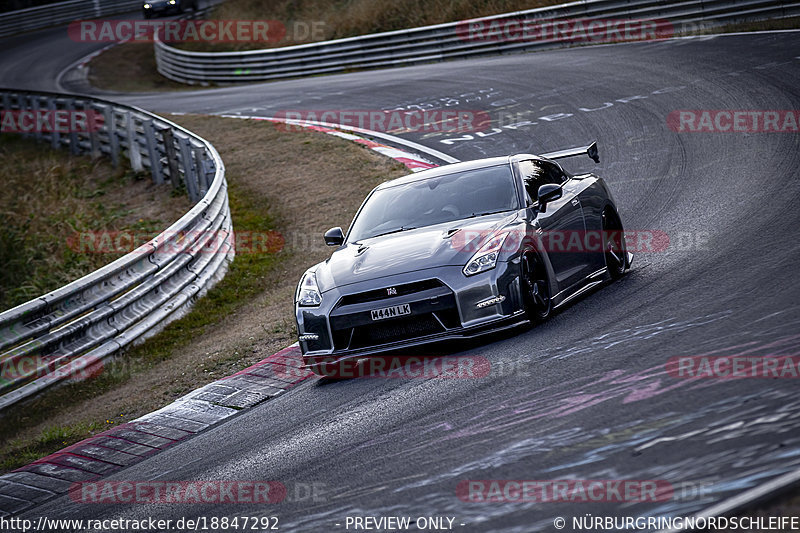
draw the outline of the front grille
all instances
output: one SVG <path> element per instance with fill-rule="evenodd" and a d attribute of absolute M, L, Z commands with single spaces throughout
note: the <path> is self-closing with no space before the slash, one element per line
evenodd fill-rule
<path fill-rule="evenodd" d="M 401 341 L 411 340 L 462 327 L 454 293 L 438 279 L 425 280 L 391 286 L 398 293 L 389 296 L 386 288 L 367 291 L 343 296 L 329 316 L 334 351 L 344 351 L 375 347 Z M 373 320 L 371 314 L 375 309 L 390 306 L 396 303 L 411 305 L 412 314 L 381 320 Z"/>
<path fill-rule="evenodd" d="M 445 330 L 430 312 L 429 314 L 397 319 L 366 326 L 361 326 L 354 328 L 350 349 L 361 348 L 385 344 L 406 339 L 415 338 L 442 332 Z"/>
<path fill-rule="evenodd" d="M 386 288 L 377 289 L 343 296 L 337 306 L 337 307 L 381 300 L 415 293 L 445 286 L 438 279 L 431 279 L 421 281 L 399 285 L 390 287 L 396 289 L 396 294 L 389 295 Z"/>
<path fill-rule="evenodd" d="M 333 330 L 333 338 L 334 350 L 349 350 L 377 346 L 403 340 L 409 340 L 447 331 L 461 326 L 458 310 L 454 308 L 447 308 L 434 312 L 390 319 L 357 326 Z"/>

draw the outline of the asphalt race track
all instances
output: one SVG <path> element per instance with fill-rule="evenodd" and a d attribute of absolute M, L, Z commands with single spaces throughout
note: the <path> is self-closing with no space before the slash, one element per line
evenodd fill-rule
<path fill-rule="evenodd" d="M 269 116 L 286 109 L 482 109 L 498 119 L 483 135 L 409 133 L 400 135 L 463 160 L 519 152 L 542 153 L 598 139 L 601 164 L 578 158 L 566 163 L 569 170 L 594 170 L 610 183 L 626 229 L 663 231 L 671 237 L 665 250 L 636 253 L 633 270 L 621 280 L 583 298 L 538 327 L 451 349 L 453 353 L 486 357 L 494 371 L 477 379 L 358 379 L 332 382 L 315 379 L 113 476 L 120 480 L 277 480 L 287 486 L 288 498 L 280 504 L 85 505 L 62 496 L 25 513 L 24 517 L 103 518 L 278 516 L 280 531 L 344 531 L 347 516 L 452 517 L 454 530 L 511 532 L 554 531 L 554 518 L 580 516 L 687 516 L 800 466 L 800 390 L 795 379 L 677 379 L 664 370 L 671 357 L 702 355 L 795 355 L 800 347 L 800 288 L 798 284 L 800 207 L 800 136 L 796 133 L 678 133 L 668 128 L 667 117 L 675 110 L 800 110 L 800 32 L 776 32 L 580 48 L 175 94 L 112 96 L 154 111 Z M 467 502 L 456 494 L 460 481 L 505 480 L 666 480 L 675 488 L 672 498 L 642 502 Z M 35 71 L 15 72 L 22 50 L 59 50 L 53 30 L 31 34 L 0 60 L 1 85 L 53 89 L 53 75 L 81 56 L 73 47 Z M 530 123 L 515 126 L 499 114 L 520 116 Z"/>

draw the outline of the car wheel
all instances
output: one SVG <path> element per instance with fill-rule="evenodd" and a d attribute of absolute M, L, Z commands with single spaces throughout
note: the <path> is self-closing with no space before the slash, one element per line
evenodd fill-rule
<path fill-rule="evenodd" d="M 151 13 L 147 11 L 144 11 L 143 13 L 144 19 L 150 19 L 151 17 Z"/>
<path fill-rule="evenodd" d="M 624 273 L 626 265 L 626 257 L 627 253 L 622 225 L 619 220 L 619 218 L 614 211 L 608 208 L 602 213 L 603 247 L 607 271 L 613 280 L 620 278 Z"/>
<path fill-rule="evenodd" d="M 524 307 L 528 318 L 532 323 L 544 321 L 549 316 L 552 309 L 552 304 L 549 280 L 546 267 L 540 256 L 534 251 L 523 256 L 522 267 L 522 277 L 521 281 Z"/>

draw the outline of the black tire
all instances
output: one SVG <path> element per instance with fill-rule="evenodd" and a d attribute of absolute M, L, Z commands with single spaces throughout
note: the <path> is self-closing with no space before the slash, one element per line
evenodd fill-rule
<path fill-rule="evenodd" d="M 606 208 L 602 214 L 603 246 L 604 253 L 607 270 L 612 280 L 618 279 L 624 274 L 627 264 L 627 252 L 622 225 L 616 212 L 610 208 Z"/>
<path fill-rule="evenodd" d="M 144 19 L 150 19 L 152 15 L 151 14 L 149 11 L 143 11 L 143 15 Z"/>
<path fill-rule="evenodd" d="M 538 323 L 547 319 L 552 311 L 552 297 L 547 269 L 540 255 L 535 252 L 529 252 L 522 257 L 521 287 L 524 307 L 528 318 L 531 323 Z"/>

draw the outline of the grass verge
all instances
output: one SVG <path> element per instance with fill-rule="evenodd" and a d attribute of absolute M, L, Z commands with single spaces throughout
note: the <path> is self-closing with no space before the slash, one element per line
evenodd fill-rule
<path fill-rule="evenodd" d="M 234 231 L 280 231 L 287 243 L 279 253 L 261 254 L 238 253 L 226 277 L 198 301 L 190 313 L 109 364 L 93 379 L 56 388 L 5 414 L 0 429 L 0 471 L 11 470 L 117 424 L 128 421 L 159 408 L 198 387 L 257 362 L 294 341 L 293 291 L 304 269 L 330 255 L 320 236 L 329 226 L 347 226 L 365 194 L 381 181 L 409 173 L 403 166 L 361 146 L 335 137 L 310 131 L 285 132 L 268 122 L 210 117 L 182 116 L 172 119 L 214 143 L 225 162 Z"/>
<path fill-rule="evenodd" d="M 190 90 L 198 87 L 177 83 L 162 76 L 157 72 L 154 51 L 152 43 L 137 43 L 129 42 L 109 48 L 91 60 L 88 66 L 88 80 L 91 85 L 100 89 L 117 92 L 137 92 Z"/>
<path fill-rule="evenodd" d="M 81 253 L 78 247 L 67 243 L 78 235 L 102 231 L 129 231 L 140 235 L 155 234 L 186 211 L 192 205 L 185 196 L 174 195 L 168 185 L 154 185 L 148 174 L 137 174 L 122 167 L 114 169 L 106 159 L 93 160 L 88 156 L 73 157 L 65 150 L 52 149 L 33 140 L 10 134 L 0 135 L 0 180 L 5 188 L 0 198 L 0 301 L 0 310 L 5 310 L 58 288 L 73 280 L 89 273 L 119 257 L 123 253 Z"/>

